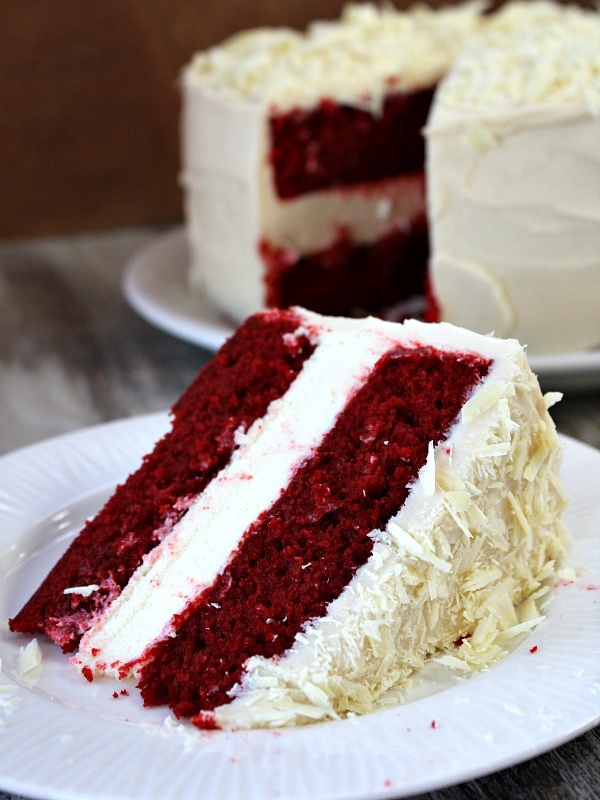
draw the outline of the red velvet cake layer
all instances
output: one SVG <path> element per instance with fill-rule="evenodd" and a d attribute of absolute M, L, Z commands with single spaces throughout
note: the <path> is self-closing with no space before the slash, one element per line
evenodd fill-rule
<path fill-rule="evenodd" d="M 424 140 L 422 133 L 433 96 L 433 89 L 429 88 L 413 92 L 397 92 L 387 96 L 379 113 L 339 104 L 327 99 L 311 110 L 297 109 L 281 114 L 274 113 L 270 119 L 271 150 L 270 155 L 277 195 L 282 199 L 288 199 L 319 190 L 335 187 L 347 186 L 422 171 L 424 167 Z"/>
<path fill-rule="evenodd" d="M 265 266 L 266 304 L 271 307 L 302 306 L 323 314 L 354 316 L 369 314 L 388 316 L 386 310 L 412 297 L 424 295 L 428 255 L 428 231 L 425 216 L 414 221 L 409 230 L 394 230 L 372 244 L 354 245 L 344 230 L 330 247 L 297 259 L 284 249 L 272 247 L 266 242 L 261 243 L 260 250 Z"/>
<path fill-rule="evenodd" d="M 9 624 L 13 631 L 45 633 L 66 651 L 73 649 L 90 624 L 91 617 L 119 594 L 146 553 L 150 551 L 186 511 L 189 503 L 229 461 L 234 445 L 234 434 L 241 424 L 247 428 L 254 420 L 263 416 L 270 402 L 284 394 L 314 349 L 306 338 L 292 339 L 283 335 L 297 330 L 299 318 L 292 312 L 269 312 L 267 325 L 258 318 L 250 318 L 201 372 L 173 408 L 173 428 L 157 445 L 138 471 L 130 476 L 118 494 L 113 495 L 99 515 L 89 522 L 26 605 Z M 77 594 L 63 594 L 66 587 L 100 585 L 88 598 Z"/>
<path fill-rule="evenodd" d="M 253 654 L 270 658 L 284 653 L 308 620 L 325 615 L 327 605 L 339 595 L 360 566 L 366 562 L 374 546 L 368 532 L 381 527 L 402 507 L 408 494 L 408 487 L 426 461 L 429 442 L 443 441 L 472 388 L 488 373 L 489 362 L 475 355 L 452 356 L 429 348 L 413 349 L 397 348 L 381 358 L 367 382 L 352 398 L 314 455 L 300 468 L 281 497 L 247 529 L 243 541 L 216 582 L 187 609 L 176 623 L 177 635 L 151 648 L 142 670 L 140 686 L 145 705 L 169 704 L 178 716 L 195 716 L 194 722 L 201 727 L 211 725 L 210 709 L 229 701 L 228 691 L 242 678 L 244 662 Z"/>

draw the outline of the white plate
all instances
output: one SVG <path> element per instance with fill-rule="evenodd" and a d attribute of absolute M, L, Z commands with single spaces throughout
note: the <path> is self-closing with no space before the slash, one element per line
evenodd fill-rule
<path fill-rule="evenodd" d="M 214 350 L 218 349 L 234 330 L 234 324 L 214 308 L 201 290 L 191 291 L 188 284 L 188 248 L 185 230 L 178 228 L 161 236 L 138 252 L 127 265 L 123 279 L 123 291 L 130 305 L 144 318 L 153 325 L 186 341 Z"/>
<path fill-rule="evenodd" d="M 575 539 L 568 559 L 578 575 L 575 583 L 556 585 L 546 619 L 502 661 L 470 680 L 438 684 L 434 673 L 419 680 L 409 702 L 356 719 L 285 730 L 237 732 L 199 731 L 186 724 L 174 729 L 165 725 L 165 709 L 142 709 L 136 690 L 114 699 L 112 682 L 87 683 L 74 673 L 57 647 L 43 640 L 43 672 L 37 684 L 30 688 L 16 677 L 15 668 L 19 648 L 31 639 L 0 627 L 1 685 L 0 696 L 0 788 L 34 797 L 88 800 L 275 800 L 397 798 L 450 785 L 510 766 L 561 744 L 592 727 L 600 716 L 600 551 L 598 535 L 600 452 L 566 439 L 565 476 L 573 500 L 567 519 Z M 167 417 L 161 413 L 91 428 L 26 448 L 0 459 L 0 621 L 16 613 L 88 516 L 96 511 L 115 485 L 137 466 L 140 458 L 167 427 Z M 9 714 L 7 693 L 14 692 L 20 705 Z"/>
<path fill-rule="evenodd" d="M 123 279 L 123 291 L 130 305 L 151 324 L 186 341 L 215 351 L 234 332 L 234 324 L 216 310 L 200 290 L 192 292 L 187 283 L 188 253 L 185 229 L 178 228 L 159 237 L 136 254 L 127 265 Z M 544 389 L 564 390 L 600 388 L 600 350 L 562 355 L 530 356 L 531 367 L 539 377 Z"/>

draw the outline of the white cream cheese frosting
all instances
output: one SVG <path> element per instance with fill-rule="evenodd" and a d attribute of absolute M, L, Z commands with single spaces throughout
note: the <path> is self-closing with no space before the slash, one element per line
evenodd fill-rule
<path fill-rule="evenodd" d="M 265 417 L 237 435 L 237 448 L 230 463 L 198 498 L 138 570 L 127 588 L 87 633 L 73 662 L 78 668 L 122 678 L 142 662 L 147 646 L 173 634 L 171 618 L 219 574 L 250 522 L 278 496 L 299 464 L 313 451 L 381 355 L 396 346 L 427 346 L 458 353 L 473 352 L 493 361 L 489 373 L 471 395 L 445 441 L 432 447 L 404 506 L 382 530 L 372 530 L 373 552 L 340 596 L 330 604 L 325 617 L 307 623 L 288 652 L 272 661 L 257 656 L 248 660 L 242 682 L 232 690 L 232 701 L 214 711 L 221 728 L 293 725 L 369 712 L 388 688 L 402 682 L 427 659 L 468 631 L 471 635 L 449 656 L 465 669 L 483 668 L 503 652 L 503 638 L 537 615 L 535 604 L 562 551 L 563 527 L 560 517 L 565 501 L 558 476 L 559 450 L 556 434 L 538 386 L 519 344 L 463 331 L 447 324 L 425 325 L 411 320 L 402 326 L 373 319 L 355 320 L 321 317 L 305 311 L 298 334 L 308 333 L 318 346 L 285 396 L 271 405 Z M 516 606 L 528 595 L 527 618 L 520 617 Z M 214 526 L 232 536 L 211 538 Z M 318 411 L 312 400 L 318 387 Z"/>
<path fill-rule="evenodd" d="M 426 131 L 428 208 L 432 251 L 431 278 L 443 319 L 478 331 L 519 338 L 533 354 L 570 353 L 600 345 L 600 14 L 541 2 L 512 4 L 496 18 L 483 43 L 463 52 L 437 90 Z"/>

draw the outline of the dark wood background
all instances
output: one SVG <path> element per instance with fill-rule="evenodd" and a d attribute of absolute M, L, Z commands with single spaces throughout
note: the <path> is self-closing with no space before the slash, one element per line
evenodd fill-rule
<path fill-rule="evenodd" d="M 217 43 L 235 31 L 262 24 L 302 27 L 313 18 L 336 18 L 346 0 L 100 0 L 0 0 L 0 240 L 132 225 L 175 222 L 181 218 L 181 196 L 178 184 L 180 104 L 177 76 L 194 51 Z"/>

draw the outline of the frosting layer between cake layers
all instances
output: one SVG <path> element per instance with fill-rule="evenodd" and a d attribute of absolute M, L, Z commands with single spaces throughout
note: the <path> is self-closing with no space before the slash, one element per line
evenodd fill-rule
<path fill-rule="evenodd" d="M 250 427 L 255 420 L 263 417 L 270 403 L 284 394 L 314 349 L 306 337 L 298 333 L 299 318 L 293 313 L 275 313 L 258 318 L 250 318 L 202 370 L 173 408 L 173 425 L 170 431 L 110 498 L 100 513 L 88 522 L 25 606 L 10 622 L 13 631 L 44 632 L 67 652 L 73 650 L 92 622 L 120 592 L 144 558 L 186 513 L 191 499 L 196 497 L 228 462 L 236 446 L 235 429 Z"/>
<path fill-rule="evenodd" d="M 236 433 L 237 447 L 229 462 L 191 505 L 183 518 L 153 551 L 109 609 L 84 636 L 73 662 L 81 668 L 88 667 L 96 674 L 105 673 L 121 678 L 144 658 L 147 648 L 157 640 L 176 634 L 173 625 L 174 617 L 184 611 L 188 603 L 211 584 L 224 569 L 250 525 L 276 501 L 302 463 L 308 459 L 378 360 L 395 342 L 394 334 L 373 326 L 358 326 L 342 321 L 319 332 L 317 349 L 283 397 L 271 403 L 266 415 L 253 423 L 248 430 L 239 429 Z"/>
<path fill-rule="evenodd" d="M 520 345 L 464 332 L 446 324 L 427 326 L 411 321 L 400 327 L 377 320 L 341 320 L 300 313 L 298 335 L 308 335 L 316 349 L 282 399 L 274 400 L 265 417 L 236 433 L 237 448 L 229 463 L 189 506 L 186 514 L 144 562 L 126 588 L 84 637 L 74 663 L 86 673 L 123 675 L 137 671 L 147 683 L 157 646 L 168 650 L 188 621 L 186 607 L 209 588 L 235 556 L 248 526 L 255 518 L 260 520 L 311 456 L 382 358 L 399 345 L 405 351 L 428 349 L 458 362 L 475 357 L 489 364 L 486 375 L 471 391 L 454 425 L 436 445 L 434 441 L 404 504 L 381 527 L 370 530 L 371 554 L 321 616 L 307 621 L 288 650 L 272 659 L 255 655 L 244 664 L 240 679 L 229 691 L 231 699 L 197 715 L 196 723 L 235 727 L 289 725 L 371 711 L 388 688 L 404 680 L 432 654 L 465 636 L 452 658 L 466 670 L 488 664 L 502 652 L 508 636 L 526 628 L 539 615 L 534 601 L 548 589 L 542 583 L 551 575 L 561 551 L 563 497 L 558 479 L 558 448 L 555 430 Z M 523 610 L 515 608 L 526 596 L 531 598 Z"/>
<path fill-rule="evenodd" d="M 530 353 L 564 353 L 581 351 L 600 343 L 600 14 L 543 3 L 509 5 L 481 45 L 463 53 L 438 88 L 427 128 L 427 175 L 431 244 L 431 280 L 443 319 L 485 333 L 493 330 L 498 336 L 514 336 L 527 345 Z"/>

